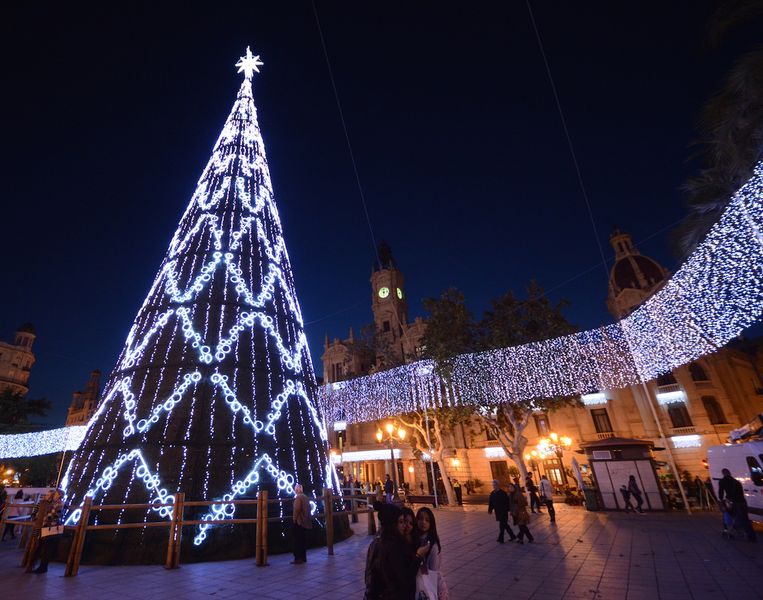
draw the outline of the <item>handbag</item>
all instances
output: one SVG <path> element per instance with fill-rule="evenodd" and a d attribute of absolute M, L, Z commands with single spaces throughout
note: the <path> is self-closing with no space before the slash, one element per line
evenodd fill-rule
<path fill-rule="evenodd" d="M 439 572 L 430 569 L 427 573 L 422 573 L 420 569 L 416 577 L 416 600 L 439 600 L 438 592 Z"/>
<path fill-rule="evenodd" d="M 59 535 L 63 534 L 64 530 L 64 525 L 55 525 L 57 526 L 43 527 L 41 528 L 41 532 L 40 537 L 43 538 L 51 536 Z"/>

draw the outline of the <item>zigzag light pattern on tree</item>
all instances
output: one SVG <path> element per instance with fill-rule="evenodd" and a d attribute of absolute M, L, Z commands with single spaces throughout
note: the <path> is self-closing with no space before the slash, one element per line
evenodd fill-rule
<path fill-rule="evenodd" d="M 363 422 L 386 418 L 428 406 L 447 406 L 452 403 L 482 405 L 501 402 L 530 402 L 534 399 L 583 394 L 600 390 L 621 388 L 648 381 L 722 347 L 760 319 L 763 310 L 763 166 L 762 161 L 757 166 L 752 177 L 733 197 L 719 220 L 696 250 L 662 288 L 629 316 L 614 324 L 554 339 L 480 353 L 462 355 L 453 359 L 452 379 L 456 398 L 444 393 L 446 387 L 429 361 L 423 361 L 376 374 L 326 386 L 321 390 L 319 400 L 323 413 L 329 421 Z"/>
<path fill-rule="evenodd" d="M 236 507 L 228 502 L 264 484 L 262 473 L 268 474 L 275 493 L 292 495 L 298 479 L 312 497 L 318 497 L 323 486 L 337 487 L 337 479 L 327 455 L 325 427 L 310 396 L 314 375 L 264 151 L 264 145 L 257 123 L 250 79 L 246 79 L 171 242 L 165 258 L 130 331 L 121 357 L 104 391 L 104 398 L 89 424 L 85 439 L 62 480 L 68 502 L 81 506 L 85 496 L 104 498 L 121 484 L 124 502 L 133 492 L 133 482 L 141 481 L 156 505 L 170 502 L 181 488 L 189 499 L 221 498 L 201 520 L 232 518 Z M 200 526 L 193 541 L 198 546 L 209 536 L 209 523 Z M 253 455 L 241 478 L 234 473 L 249 452 Z M 187 469 L 206 455 L 207 464 L 202 472 Z M 170 516 L 165 506 L 150 510 L 163 519 Z M 208 424 L 208 439 L 199 439 L 201 424 Z M 222 457 L 219 440 L 226 442 L 231 454 Z M 81 513 L 75 509 L 66 520 L 74 524 Z M 167 473 L 167 465 L 178 467 L 176 472 Z M 227 485 L 219 483 L 227 469 Z M 115 456 L 112 446 L 121 448 Z"/>

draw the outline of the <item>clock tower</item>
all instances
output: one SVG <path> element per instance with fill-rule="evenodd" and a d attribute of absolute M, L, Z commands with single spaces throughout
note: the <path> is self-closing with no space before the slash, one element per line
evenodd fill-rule
<path fill-rule="evenodd" d="M 378 248 L 378 253 L 371 276 L 372 298 L 372 309 L 374 316 L 374 322 L 378 332 L 389 337 L 391 342 L 399 340 L 407 327 L 408 314 L 407 299 L 404 288 L 404 276 L 398 269 L 390 248 L 385 242 L 381 242 Z"/>

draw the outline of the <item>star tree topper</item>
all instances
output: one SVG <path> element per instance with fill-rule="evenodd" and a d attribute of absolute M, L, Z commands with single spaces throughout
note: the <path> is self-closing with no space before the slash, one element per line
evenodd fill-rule
<path fill-rule="evenodd" d="M 260 72 L 258 67 L 264 64 L 259 60 L 261 56 L 253 56 L 249 47 L 247 46 L 246 55 L 241 57 L 239 61 L 235 66 L 239 67 L 238 73 L 244 72 L 246 80 L 251 80 L 253 72 Z"/>

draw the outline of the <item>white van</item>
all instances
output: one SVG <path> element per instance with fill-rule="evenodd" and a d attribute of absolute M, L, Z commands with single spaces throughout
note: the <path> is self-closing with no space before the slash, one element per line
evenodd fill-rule
<path fill-rule="evenodd" d="M 727 468 L 735 479 L 739 480 L 742 485 L 747 503 L 750 519 L 759 523 L 763 524 L 763 440 L 756 440 L 712 447 L 708 448 L 708 464 L 715 492 L 718 493 L 718 481 L 722 476 L 722 469 Z"/>

